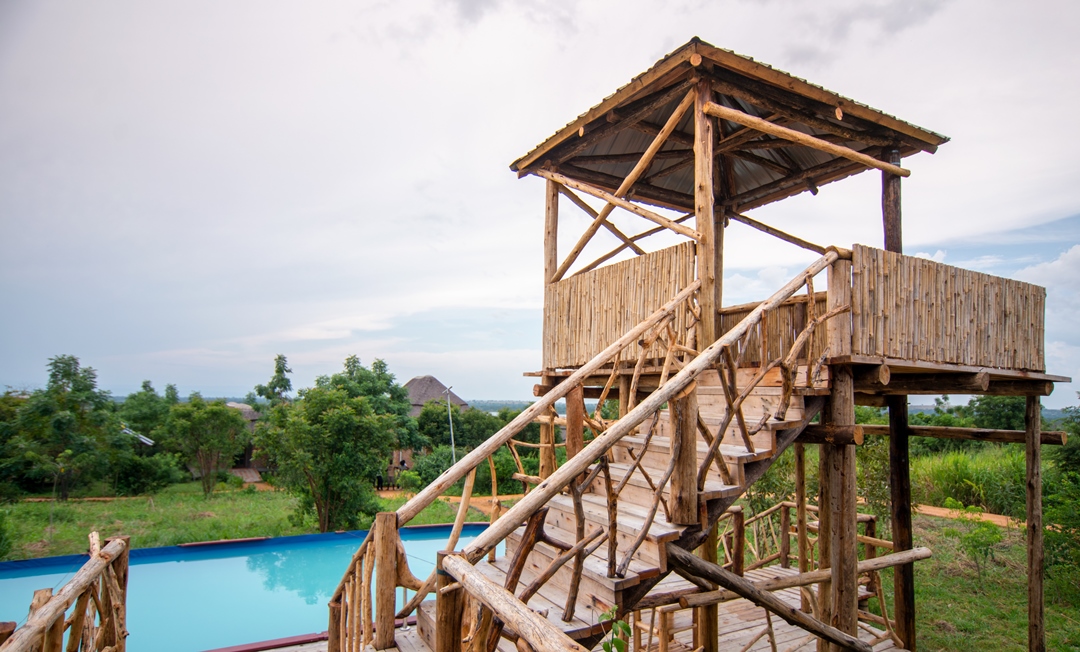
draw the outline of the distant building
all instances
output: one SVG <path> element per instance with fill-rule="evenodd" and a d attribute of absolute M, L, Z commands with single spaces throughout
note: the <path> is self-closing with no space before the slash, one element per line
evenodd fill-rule
<path fill-rule="evenodd" d="M 410 417 L 418 417 L 424 404 L 431 400 L 445 400 L 447 387 L 432 375 L 413 377 L 403 386 L 408 390 L 411 406 Z M 449 395 L 450 401 L 461 409 L 469 407 L 466 402 L 451 391 Z"/>

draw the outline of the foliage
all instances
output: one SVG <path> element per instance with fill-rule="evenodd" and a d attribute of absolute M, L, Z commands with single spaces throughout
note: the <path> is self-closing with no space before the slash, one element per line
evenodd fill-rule
<path fill-rule="evenodd" d="M 255 387 L 255 394 L 266 399 L 271 407 L 288 400 L 288 393 L 292 391 L 292 384 L 287 375 L 293 372 L 287 365 L 286 356 L 280 354 L 275 357 L 274 372 L 268 383 L 264 385 L 260 384 Z"/>
<path fill-rule="evenodd" d="M 602 644 L 603 652 L 625 652 L 627 647 L 627 640 L 632 634 L 630 627 L 625 621 L 617 619 L 618 605 L 610 609 L 599 616 L 599 623 L 611 622 L 611 628 L 609 631 L 609 636 Z"/>
<path fill-rule="evenodd" d="M 1058 469 L 1063 472 L 1080 473 L 1080 407 L 1065 407 L 1063 411 L 1065 416 L 1058 422 L 1058 426 L 1067 432 L 1068 438 L 1065 446 L 1057 447 L 1051 453 L 1049 457 L 1056 463 Z"/>
<path fill-rule="evenodd" d="M 966 507 L 960 502 L 950 497 L 945 500 L 945 507 L 961 511 L 960 522 L 964 524 L 961 530 L 951 528 L 947 529 L 946 533 L 959 539 L 963 551 L 975 564 L 980 586 L 983 578 L 983 571 L 989 562 L 994 560 L 994 550 L 1003 540 L 1001 529 L 996 525 L 978 518 L 982 511 L 973 506 Z"/>
<path fill-rule="evenodd" d="M 458 405 L 451 404 L 448 417 L 447 401 L 439 399 L 434 399 L 426 402 L 416 420 L 418 432 L 433 447 L 445 446 L 450 447 L 453 439 L 453 444 L 456 449 L 462 450 L 472 447 L 465 443 L 461 411 Z M 452 425 L 453 437 L 451 437 L 451 421 Z"/>
<path fill-rule="evenodd" d="M 8 513 L 0 509 L 0 560 L 4 560 L 10 553 L 14 546 L 14 535 L 12 531 L 12 527 L 8 521 Z"/>
<path fill-rule="evenodd" d="M 1080 507 L 1080 473 L 1070 471 L 1062 474 L 1045 500 L 1044 529 L 1047 575 L 1051 589 L 1048 593 L 1061 602 L 1080 606 Z"/>
<path fill-rule="evenodd" d="M 35 490 L 49 485 L 65 500 L 73 488 L 92 479 L 101 471 L 104 461 L 102 454 L 107 436 L 116 434 L 119 428 L 108 393 L 97 388 L 97 375 L 93 368 L 81 366 L 77 357 L 70 355 L 59 355 L 49 360 L 49 378 L 45 389 L 35 391 L 17 408 L 14 422 L 7 423 L 3 469 L 7 477 L 13 478 L 25 489 Z"/>
<path fill-rule="evenodd" d="M 214 490 L 216 482 L 215 472 L 231 464 L 232 458 L 242 451 L 249 440 L 247 423 L 239 411 L 229 408 L 220 400 L 208 403 L 197 393 L 192 393 L 187 403 L 179 403 L 171 406 L 165 429 L 168 435 L 166 446 L 180 454 L 185 461 L 196 464 L 199 469 L 204 495 L 208 498 Z"/>
<path fill-rule="evenodd" d="M 400 471 L 397 477 L 397 483 L 399 488 L 409 494 L 415 494 L 418 490 L 424 486 L 420 477 L 415 471 L 411 470 Z"/>
<path fill-rule="evenodd" d="M 410 406 L 406 390 L 397 384 L 383 361 L 376 359 L 369 370 L 354 355 L 345 360 L 343 371 L 332 376 L 319 376 L 314 387 L 300 391 L 295 403 L 280 402 L 271 409 L 267 423 L 260 426 L 256 439 L 257 446 L 277 468 L 277 479 L 299 497 L 297 519 L 314 512 L 320 531 L 356 527 L 363 515 L 373 515 L 378 509 L 371 479 L 383 472 L 387 458 L 400 441 L 415 434 L 414 422 L 407 416 Z"/>
<path fill-rule="evenodd" d="M 937 456 L 924 456 L 912 459 L 911 464 L 913 502 L 941 506 L 949 497 L 968 505 L 975 505 L 987 512 L 1023 518 L 1026 510 L 1026 462 L 1023 448 L 997 445 L 991 445 L 981 450 L 968 452 L 953 452 Z"/>
<path fill-rule="evenodd" d="M 1026 398 L 1022 396 L 975 396 L 969 403 L 975 427 L 995 429 L 1024 430 L 1025 426 Z"/>
<path fill-rule="evenodd" d="M 118 413 L 122 423 L 135 432 L 151 438 L 157 437 L 156 432 L 163 427 L 168 417 L 171 405 L 166 397 L 159 395 L 149 380 L 143 380 L 140 391 L 128 395 L 119 408 Z"/>

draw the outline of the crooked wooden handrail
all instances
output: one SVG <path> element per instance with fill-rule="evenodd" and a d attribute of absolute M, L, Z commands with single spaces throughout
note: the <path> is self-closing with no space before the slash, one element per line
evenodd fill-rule
<path fill-rule="evenodd" d="M 523 522 L 609 450 L 616 443 L 688 386 L 699 375 L 716 364 L 726 347 L 739 341 L 748 330 L 759 322 L 762 314 L 790 297 L 804 285 L 807 276 L 813 276 L 825 269 L 842 256 L 836 248 L 830 248 L 825 254 L 752 311 L 747 317 L 702 352 L 666 383 L 618 421 L 601 435 L 595 438 L 577 455 L 569 460 L 512 507 L 475 539 L 464 551 L 469 563 L 475 563 L 515 530 Z M 555 395 L 554 391 L 544 397 Z"/>
<path fill-rule="evenodd" d="M 399 525 L 404 525 L 435 500 L 454 484 L 537 418 L 542 415 L 573 388 L 598 370 L 624 348 L 634 342 L 649 329 L 673 311 L 699 289 L 701 281 L 694 281 L 674 298 L 602 351 L 561 383 L 533 404 L 482 444 L 473 450 L 397 510 Z"/>
<path fill-rule="evenodd" d="M 124 639 L 127 635 L 124 615 L 126 611 L 125 601 L 126 591 L 119 586 L 116 577 L 106 577 L 109 567 L 118 562 L 127 565 L 128 538 L 117 538 L 109 541 L 105 547 L 91 557 L 62 589 L 45 603 L 32 612 L 26 623 L 13 634 L 0 648 L 4 652 L 30 652 L 34 650 L 60 650 L 64 631 L 69 626 L 71 630 L 67 651 L 101 650 L 106 645 L 117 651 L 124 651 Z M 103 636 L 92 637 L 87 641 L 82 630 L 94 585 L 98 580 L 102 580 L 102 596 L 93 595 L 93 608 L 111 606 L 111 612 L 101 613 Z M 64 621 L 65 613 L 78 600 L 78 604 L 70 621 Z"/>

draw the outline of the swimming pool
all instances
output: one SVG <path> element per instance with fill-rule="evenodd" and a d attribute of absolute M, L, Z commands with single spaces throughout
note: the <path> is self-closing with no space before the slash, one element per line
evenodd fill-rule
<path fill-rule="evenodd" d="M 190 652 L 323 631 L 327 628 L 327 603 L 367 531 L 299 536 L 205 546 L 137 549 L 131 551 L 127 605 L 128 649 L 132 652 Z M 24 623 L 33 590 L 51 587 L 58 591 L 88 559 L 84 554 L 24 561 L 0 563 L 0 619 Z M 413 574 L 423 579 L 433 570 L 437 552 L 444 548 L 451 526 L 403 527 L 400 532 Z M 480 534 L 487 524 L 465 524 L 458 549 Z M 397 600 L 402 605 L 402 589 L 397 589 Z"/>

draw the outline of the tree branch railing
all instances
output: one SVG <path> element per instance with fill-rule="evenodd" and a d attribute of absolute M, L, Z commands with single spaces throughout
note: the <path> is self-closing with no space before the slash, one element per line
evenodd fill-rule
<path fill-rule="evenodd" d="M 28 619 L 0 648 L 4 652 L 58 651 L 63 649 L 67 652 L 123 652 L 126 648 L 127 627 L 126 608 L 129 547 L 129 537 L 119 537 L 107 540 L 104 548 L 99 548 L 97 532 L 90 534 L 91 547 L 90 558 L 62 588 L 54 594 L 52 588 L 35 591 Z M 64 617 L 73 604 L 74 608 L 70 617 Z M 64 647 L 65 634 L 68 641 Z"/>

